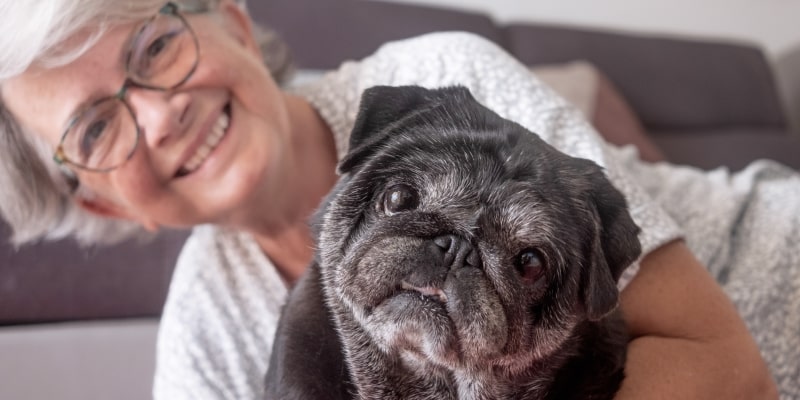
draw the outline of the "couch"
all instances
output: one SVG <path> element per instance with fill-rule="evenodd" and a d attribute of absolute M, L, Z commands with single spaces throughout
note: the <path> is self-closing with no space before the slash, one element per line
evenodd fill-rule
<path fill-rule="evenodd" d="M 384 42 L 438 30 L 461 30 L 473 32 L 492 40 L 531 67 L 554 66 L 578 60 L 596 70 L 597 100 L 590 118 L 611 142 L 636 144 L 645 158 L 693 165 L 700 168 L 725 167 L 736 170 L 755 158 L 771 158 L 800 169 L 800 138 L 789 130 L 770 66 L 761 49 L 753 44 L 706 38 L 684 38 L 531 23 L 498 24 L 486 15 L 445 9 L 362 0 L 306 0 L 274 1 L 258 0 L 248 4 L 254 19 L 273 28 L 290 46 L 298 72 L 333 69 L 344 60 L 364 57 Z M 187 231 L 165 231 L 149 241 L 130 241 L 108 248 L 81 248 L 69 240 L 41 243 L 16 249 L 7 244 L 8 228 L 0 224 L 0 355 L 0 399 L 42 398 L 81 399 L 103 398 L 132 399 L 148 398 L 158 317 L 167 291 L 173 264 Z"/>

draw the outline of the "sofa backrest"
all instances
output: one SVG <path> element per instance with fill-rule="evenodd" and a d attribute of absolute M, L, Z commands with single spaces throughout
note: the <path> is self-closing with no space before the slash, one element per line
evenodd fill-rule
<path fill-rule="evenodd" d="M 376 1 L 329 0 L 292 0 L 288 1 L 249 1 L 248 7 L 253 19 L 277 31 L 288 44 L 296 64 L 299 68 L 322 69 L 333 69 L 346 60 L 360 59 L 372 53 L 385 42 L 441 30 L 459 30 L 473 32 L 499 44 L 503 42 L 502 33 L 488 16 L 480 14 L 433 7 L 398 4 Z"/>
<path fill-rule="evenodd" d="M 484 14 L 417 5 L 358 0 L 293 0 L 289 1 L 250 1 L 249 8 L 255 20 L 273 29 L 286 40 L 299 68 L 330 69 L 349 59 L 357 59 L 368 55 L 384 42 L 442 30 L 462 30 L 479 34 L 500 45 L 525 64 L 532 65 L 559 63 L 576 60 L 587 60 L 604 72 L 629 102 L 649 131 L 666 131 L 693 130 L 745 125 L 781 131 L 788 127 L 771 68 L 760 48 L 751 44 L 717 40 L 699 40 L 539 24 L 497 24 Z"/>
<path fill-rule="evenodd" d="M 700 40 L 543 25 L 517 24 L 505 27 L 506 48 L 524 63 L 533 65 L 564 62 L 580 58 L 590 62 L 604 72 L 630 103 L 646 127 L 653 131 L 670 131 L 738 126 L 751 126 L 780 129 L 788 127 L 771 68 L 762 51 L 753 44 L 714 40 Z"/>
<path fill-rule="evenodd" d="M 187 234 L 181 231 L 165 231 L 146 241 L 134 240 L 108 247 L 82 248 L 70 239 L 45 242 L 24 246 L 17 250 L 8 243 L 10 228 L 0 219 L 0 326 L 49 322 L 156 316 L 160 315 L 177 255 Z"/>

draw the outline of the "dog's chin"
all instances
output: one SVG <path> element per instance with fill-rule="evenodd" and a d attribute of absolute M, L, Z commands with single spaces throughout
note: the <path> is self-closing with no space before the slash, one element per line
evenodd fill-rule
<path fill-rule="evenodd" d="M 498 297 L 479 269 L 465 268 L 449 274 L 441 289 L 413 287 L 401 284 L 400 290 L 390 296 L 373 309 L 362 321 L 365 329 L 385 353 L 398 355 L 451 370 L 477 368 L 491 364 L 501 356 L 507 340 L 508 330 L 505 313 Z"/>
<path fill-rule="evenodd" d="M 440 301 L 413 291 L 401 291 L 390 297 L 373 309 L 363 322 L 365 330 L 370 334 L 377 345 L 387 354 L 404 355 L 410 354 L 428 361 L 439 366 L 450 368 L 455 367 L 459 364 L 459 345 L 455 327 L 447 312 L 445 304 Z"/>

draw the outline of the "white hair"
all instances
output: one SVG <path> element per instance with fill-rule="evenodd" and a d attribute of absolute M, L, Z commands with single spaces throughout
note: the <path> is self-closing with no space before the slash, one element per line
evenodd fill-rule
<path fill-rule="evenodd" d="M 76 195 L 91 196 L 83 187 L 78 187 L 78 193 L 71 193 L 71 179 L 52 160 L 53 147 L 38 136 L 25 131 L 6 107 L 0 97 L 0 196 L 0 214 L 12 228 L 12 243 L 16 245 L 42 239 L 55 239 L 72 236 L 84 244 L 117 242 L 143 231 L 139 225 L 132 222 L 102 218 L 83 210 L 71 197 Z M 0 0 L 0 82 L 23 73 L 32 66 L 50 67 L 71 62 L 93 46 L 106 30 L 115 24 L 137 21 L 153 15 L 166 3 L 162 0 Z M 288 50 L 272 32 L 255 26 L 255 32 L 264 52 L 265 62 L 277 81 L 282 81 L 290 72 Z M 182 9 L 192 12 L 214 11 L 220 0 L 174 0 Z M 244 8 L 244 0 L 236 0 Z"/>
<path fill-rule="evenodd" d="M 2 55 L 2 67 L 0 67 L 0 80 L 16 76 L 28 69 L 32 64 L 55 65 L 67 63 L 92 46 L 108 25 L 113 23 L 144 18 L 158 10 L 163 1 L 159 0 L 139 0 L 135 1 L 119 0 L 24 1 L 4 0 L 0 6 L 0 13 L 3 17 L 3 22 L 0 26 L 0 55 Z M 68 39 L 81 33 L 90 34 L 87 39 L 68 47 L 64 46 Z"/>

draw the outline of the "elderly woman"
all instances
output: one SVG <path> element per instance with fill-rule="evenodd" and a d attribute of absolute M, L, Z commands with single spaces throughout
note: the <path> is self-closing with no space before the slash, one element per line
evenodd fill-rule
<path fill-rule="evenodd" d="M 746 325 L 704 264 L 734 262 L 738 256 L 727 247 L 733 226 L 714 222 L 709 230 L 698 210 L 728 222 L 743 214 L 743 198 L 752 191 L 754 178 L 712 177 L 694 170 L 640 164 L 631 154 L 606 145 L 579 114 L 495 45 L 469 34 L 436 34 L 387 45 L 361 62 L 348 63 L 314 83 L 289 92 L 281 89 L 267 64 L 278 73 L 285 64 L 263 48 L 243 5 L 230 0 L 51 0 L 44 2 L 1 0 L 4 35 L 0 35 L 0 163 L 0 212 L 12 227 L 16 243 L 71 235 L 86 243 L 113 242 L 143 229 L 154 231 L 162 227 L 195 227 L 178 261 L 162 319 L 154 394 L 157 399 L 259 399 L 279 310 L 288 290 L 308 265 L 313 247 L 306 220 L 334 183 L 336 162 L 346 151 L 361 91 L 370 86 L 416 84 L 428 87 L 465 84 L 479 100 L 503 116 L 515 120 L 569 154 L 589 158 L 604 166 L 615 185 L 626 195 L 641 233 L 645 256 L 623 276 L 621 305 L 631 337 L 626 377 L 618 399 L 677 398 L 775 399 L 776 386 Z M 774 167 L 794 185 L 789 193 L 800 204 L 797 174 Z M 720 212 L 710 212 L 710 200 L 726 200 Z M 721 248 L 733 255 L 724 259 L 709 257 Z M 689 192 L 697 202 L 677 201 Z M 781 386 L 786 394 L 798 387 Z"/>

